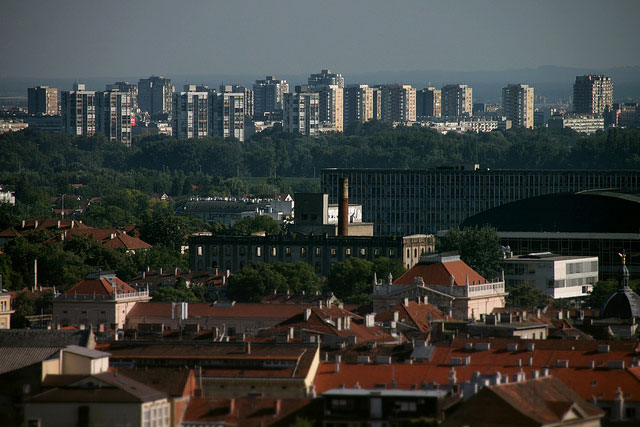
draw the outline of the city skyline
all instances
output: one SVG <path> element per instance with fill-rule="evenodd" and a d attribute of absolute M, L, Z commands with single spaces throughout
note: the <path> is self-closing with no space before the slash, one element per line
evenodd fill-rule
<path fill-rule="evenodd" d="M 322 9 L 308 2 L 277 2 L 267 5 L 254 1 L 219 3 L 190 2 L 178 5 L 172 3 L 112 2 L 108 4 L 72 1 L 56 4 L 9 1 L 5 4 L 0 22 L 0 59 L 0 77 L 49 76 L 53 78 L 142 75 L 219 74 L 302 74 L 312 70 L 330 68 L 345 75 L 359 72 L 410 71 L 437 69 L 456 71 L 487 71 L 552 65 L 594 69 L 640 65 L 640 58 L 634 44 L 640 34 L 635 18 L 639 6 L 634 1 L 618 1 L 604 13 L 596 1 L 541 2 L 515 5 L 510 2 L 496 0 L 450 4 L 410 1 L 393 4 L 359 1 L 328 4 Z"/>

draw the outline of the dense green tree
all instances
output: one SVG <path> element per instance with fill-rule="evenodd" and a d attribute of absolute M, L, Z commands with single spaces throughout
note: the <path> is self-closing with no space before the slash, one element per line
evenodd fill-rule
<path fill-rule="evenodd" d="M 406 271 L 403 263 L 401 259 L 390 259 L 386 257 L 379 257 L 374 261 L 373 270 L 376 274 L 378 281 L 382 281 L 386 280 L 390 272 L 395 280 Z"/>
<path fill-rule="evenodd" d="M 611 294 L 618 288 L 619 282 L 615 279 L 609 279 L 609 280 L 597 282 L 593 287 L 586 300 L 587 307 L 588 306 L 595 309 L 600 309 L 607 298 Z M 640 282 L 632 281 L 629 285 L 632 290 L 637 293 L 640 291 Z"/>
<path fill-rule="evenodd" d="M 506 306 L 508 307 L 529 308 L 527 309 L 548 305 L 550 298 L 535 287 L 535 286 L 527 284 L 523 284 L 506 289 L 509 293 L 506 299 Z"/>
<path fill-rule="evenodd" d="M 503 255 L 496 229 L 488 226 L 482 227 L 468 227 L 461 230 L 455 228 L 448 230 L 446 235 L 438 239 L 436 249 L 440 252 L 445 252 L 454 251 L 460 254 L 461 259 L 476 271 L 488 280 L 493 280 L 500 276 Z"/>
<path fill-rule="evenodd" d="M 244 266 L 240 272 L 230 276 L 227 288 L 227 294 L 232 299 L 247 302 L 259 302 L 267 295 L 276 292 L 289 292 L 296 293 L 304 291 L 310 293 L 320 290 L 323 284 L 322 279 L 317 276 L 310 265 L 302 262 L 292 263 L 278 263 L 270 264 L 251 262 Z"/>
<path fill-rule="evenodd" d="M 371 301 L 374 266 L 372 262 L 358 258 L 353 257 L 335 264 L 330 273 L 328 279 L 328 287 L 339 299 L 347 303 L 365 304 Z"/>
<path fill-rule="evenodd" d="M 230 230 L 232 234 L 239 235 L 249 235 L 252 233 L 263 231 L 270 235 L 279 235 L 282 231 L 280 225 L 270 217 L 265 215 L 259 215 L 254 217 L 245 217 L 235 223 Z"/>

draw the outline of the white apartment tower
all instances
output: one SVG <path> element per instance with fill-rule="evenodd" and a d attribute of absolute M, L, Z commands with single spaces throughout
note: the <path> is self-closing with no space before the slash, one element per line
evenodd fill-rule
<path fill-rule="evenodd" d="M 209 93 L 209 103 L 210 119 L 209 123 L 210 129 L 209 135 L 224 138 L 234 138 L 240 141 L 244 141 L 245 137 L 245 94 L 243 90 L 242 92 Z"/>
<path fill-rule="evenodd" d="M 91 136 L 95 134 L 96 130 L 96 119 L 95 92 L 86 90 L 85 84 L 75 83 L 73 91 L 62 91 L 61 98 L 62 115 L 64 132 L 66 133 L 85 136 Z"/>
<path fill-rule="evenodd" d="M 441 89 L 442 105 L 442 117 L 454 117 L 458 118 L 463 117 L 472 117 L 473 104 L 472 89 L 466 85 L 446 85 Z"/>
<path fill-rule="evenodd" d="M 258 119 L 263 119 L 267 115 L 271 116 L 273 115 L 278 116 L 282 114 L 283 108 L 284 94 L 289 93 L 289 86 L 286 80 L 279 80 L 272 76 L 266 76 L 265 80 L 256 80 L 253 86 L 254 98 L 254 116 Z"/>
<path fill-rule="evenodd" d="M 409 85 L 404 85 L 394 84 L 392 85 L 386 85 L 381 87 L 381 110 L 382 120 L 388 122 L 401 122 L 416 121 L 416 89 Z"/>
<path fill-rule="evenodd" d="M 502 100 L 503 112 L 507 120 L 511 120 L 512 126 L 517 127 L 533 129 L 534 123 L 534 88 L 524 84 L 511 84 L 502 89 Z"/>
<path fill-rule="evenodd" d="M 298 92 L 294 93 L 287 93 L 284 97 L 283 126 L 284 131 L 290 133 L 299 133 L 305 135 L 316 135 L 319 131 L 319 96 L 317 92 Z"/>
<path fill-rule="evenodd" d="M 344 124 L 348 125 L 349 123 L 356 122 L 364 123 L 373 119 L 374 118 L 373 97 L 373 89 L 367 85 L 349 85 L 344 91 Z"/>
<path fill-rule="evenodd" d="M 96 92 L 96 131 L 105 135 L 108 140 L 114 142 L 120 142 L 128 146 L 131 145 L 132 94 L 129 92 L 122 92 L 115 90 L 100 92 Z"/>
<path fill-rule="evenodd" d="M 195 91 L 195 86 L 188 87 L 186 91 L 173 94 L 173 105 L 172 128 L 173 136 L 179 139 L 198 138 L 203 138 L 208 136 L 209 132 L 209 93 L 202 91 Z"/>

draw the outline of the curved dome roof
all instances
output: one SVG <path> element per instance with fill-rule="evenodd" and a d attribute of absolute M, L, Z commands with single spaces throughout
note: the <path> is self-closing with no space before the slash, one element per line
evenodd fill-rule
<path fill-rule="evenodd" d="M 640 197 L 636 194 L 628 194 L 611 191 L 586 191 L 577 193 L 560 193 L 534 197 L 513 202 L 476 214 L 463 222 L 462 227 L 473 226 L 491 225 L 499 231 L 542 232 L 586 232 L 609 233 L 640 233 Z"/>
<path fill-rule="evenodd" d="M 601 318 L 611 318 L 628 319 L 640 317 L 640 296 L 639 296 L 629 288 L 620 288 L 613 292 L 606 300 L 602 307 L 600 315 Z"/>

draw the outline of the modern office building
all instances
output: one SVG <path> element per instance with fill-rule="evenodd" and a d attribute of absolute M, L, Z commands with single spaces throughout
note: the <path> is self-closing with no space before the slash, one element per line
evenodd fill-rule
<path fill-rule="evenodd" d="M 603 75 L 586 75 L 582 76 L 576 76 L 573 93 L 573 105 L 575 113 L 602 114 L 607 110 L 611 109 L 613 102 L 613 87 L 611 78 Z"/>
<path fill-rule="evenodd" d="M 433 86 L 416 91 L 416 115 L 418 119 L 426 118 L 441 117 L 442 113 L 442 98 L 441 100 L 442 91 L 434 88 Z"/>
<path fill-rule="evenodd" d="M 473 113 L 473 101 L 472 88 L 462 84 L 457 85 L 446 85 L 441 89 L 442 107 L 442 117 L 471 117 Z"/>
<path fill-rule="evenodd" d="M 549 252 L 542 252 L 523 255 L 507 256 L 503 263 L 505 282 L 508 288 L 512 288 L 524 285 L 530 285 L 535 287 L 543 293 L 555 299 L 562 298 L 586 297 L 592 290 L 594 285 L 598 280 L 598 257 L 572 256 L 562 256 L 553 254 Z"/>
<path fill-rule="evenodd" d="M 121 81 L 106 85 L 106 91 L 113 91 L 126 92 L 130 93 L 131 99 L 131 111 L 133 115 L 139 111 L 138 102 L 138 86 L 132 83 Z"/>
<path fill-rule="evenodd" d="M 284 98 L 284 94 L 289 93 L 289 86 L 286 80 L 279 80 L 272 76 L 266 76 L 265 80 L 256 80 L 253 86 L 254 98 L 254 116 L 258 119 L 264 119 L 265 116 L 272 117 L 282 117 Z"/>
<path fill-rule="evenodd" d="M 322 192 L 329 194 L 329 203 L 338 203 L 340 187 L 340 178 L 347 177 L 349 181 L 349 196 L 352 203 L 363 205 L 363 222 L 374 222 L 374 235 L 404 235 L 420 233 L 428 234 L 458 226 L 467 218 L 480 212 L 514 201 L 547 194 L 609 188 L 615 188 L 626 191 L 640 191 L 640 171 L 567 170 L 563 171 L 537 170 L 497 170 L 479 169 L 476 164 L 464 167 L 448 167 L 418 170 L 329 168 L 322 171 L 321 178 Z"/>
<path fill-rule="evenodd" d="M 128 146 L 131 146 L 132 96 L 131 92 L 121 92 L 117 90 L 96 93 L 96 131 L 102 133 L 109 141 L 116 142 L 120 142 Z"/>
<path fill-rule="evenodd" d="M 174 91 L 174 87 L 170 79 L 157 76 L 152 76 L 146 79 L 140 79 L 138 85 L 138 104 L 140 109 L 147 112 L 151 115 L 162 114 L 170 114 L 172 107 L 172 95 Z"/>
<path fill-rule="evenodd" d="M 595 176 L 589 176 L 582 172 L 580 176 L 573 176 L 572 179 L 603 188 L 611 187 L 621 189 L 616 191 L 606 190 L 580 191 L 572 194 L 564 191 L 511 202 L 479 213 L 465 220 L 461 226 L 479 226 L 487 224 L 497 229 L 502 245 L 509 248 L 511 253 L 520 255 L 534 253 L 549 252 L 563 256 L 578 256 L 597 257 L 600 279 L 618 278 L 620 270 L 620 253 L 627 253 L 626 264 L 634 279 L 640 277 L 640 236 L 638 225 L 640 214 L 640 202 L 637 172 L 625 172 L 606 177 L 607 172 L 601 172 L 601 181 Z"/>
<path fill-rule="evenodd" d="M 308 84 L 310 87 L 314 87 L 334 85 L 338 86 L 340 88 L 344 88 L 344 79 L 341 74 L 335 74 L 330 71 L 332 70 L 325 69 L 320 71 L 322 72 L 315 74 L 311 74 L 308 80 Z"/>
<path fill-rule="evenodd" d="M 91 136 L 95 134 L 96 130 L 96 109 L 95 100 L 96 96 L 94 91 L 87 91 L 85 84 L 75 83 L 73 91 L 62 91 L 61 96 L 61 107 L 64 132 L 66 133 L 85 136 Z"/>
<path fill-rule="evenodd" d="M 234 138 L 240 141 L 245 141 L 245 95 L 244 90 L 240 92 L 209 93 L 209 112 L 210 116 L 209 123 L 209 135 L 224 138 Z"/>
<path fill-rule="evenodd" d="M 503 114 L 507 120 L 511 120 L 512 126 L 532 129 L 534 126 L 534 88 L 524 84 L 510 84 L 502 89 L 502 98 Z"/>
<path fill-rule="evenodd" d="M 316 92 L 296 92 L 294 93 L 288 93 L 284 95 L 283 130 L 289 133 L 299 133 L 305 135 L 316 135 L 319 131 L 319 94 Z"/>
<path fill-rule="evenodd" d="M 373 89 L 367 85 L 349 85 L 344 90 L 344 124 L 347 125 L 353 122 L 358 122 L 363 123 L 371 120 L 374 118 L 373 109 Z"/>
<path fill-rule="evenodd" d="M 28 113 L 35 115 L 59 115 L 58 106 L 58 92 L 57 88 L 51 88 L 47 86 L 36 86 L 38 87 L 28 88 Z"/>
<path fill-rule="evenodd" d="M 385 85 L 381 87 L 381 112 L 382 120 L 388 122 L 401 122 L 416 121 L 416 89 L 409 85 L 404 85 L 394 84 L 392 85 Z"/>
<path fill-rule="evenodd" d="M 195 85 L 188 85 L 185 91 L 173 94 L 173 104 L 172 127 L 173 136 L 179 139 L 196 138 L 203 138 L 209 136 L 209 93 L 204 91 L 196 91 Z"/>
<path fill-rule="evenodd" d="M 637 103 L 614 103 L 611 111 L 607 114 L 605 116 L 607 126 L 624 127 L 636 127 L 640 126 L 640 105 Z"/>

